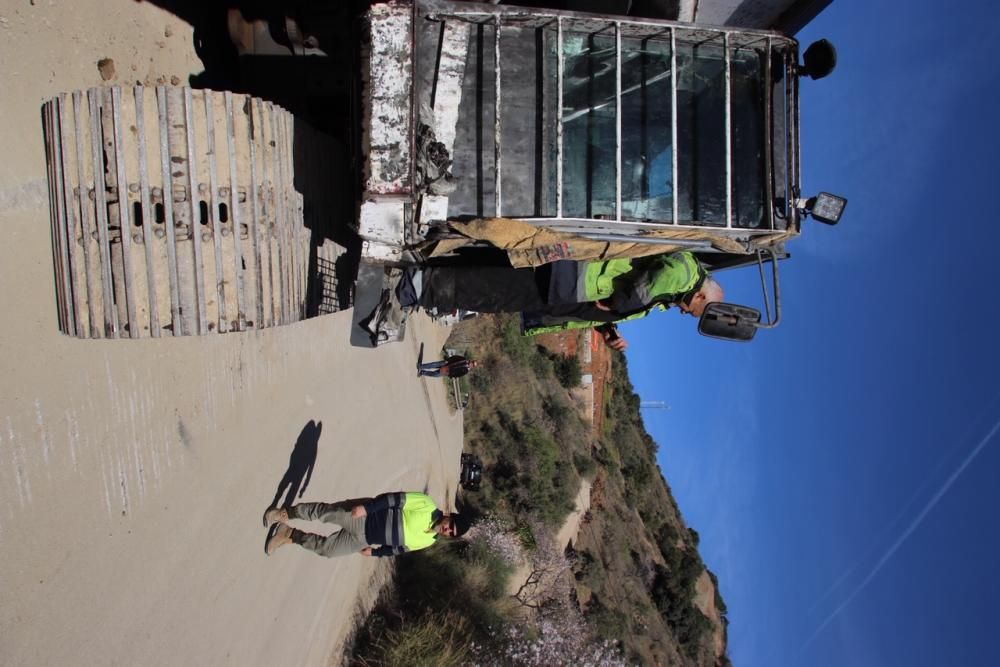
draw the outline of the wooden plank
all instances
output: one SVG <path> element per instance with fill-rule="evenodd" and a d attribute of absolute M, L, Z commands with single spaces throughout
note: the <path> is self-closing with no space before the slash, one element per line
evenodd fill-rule
<path fill-rule="evenodd" d="M 94 193 L 102 283 L 102 296 L 104 316 L 104 333 L 107 337 L 118 338 L 120 334 L 118 324 L 117 310 L 114 306 L 111 257 L 107 213 L 106 182 L 103 158 L 102 91 L 98 89 L 89 89 L 88 94 L 91 118 L 91 147 L 94 175 Z"/>
<path fill-rule="evenodd" d="M 46 164 L 48 181 L 50 185 L 48 190 L 50 209 L 52 246 L 56 293 L 58 322 L 61 331 L 70 335 L 74 332 L 70 329 L 68 301 L 65 296 L 67 275 L 66 262 L 62 248 L 65 229 L 62 211 L 60 182 L 58 161 L 59 157 L 59 139 L 55 126 L 55 106 L 57 102 L 54 100 L 43 107 L 43 131 L 49 139 L 46 148 Z"/>
<path fill-rule="evenodd" d="M 270 160 L 272 153 L 267 138 L 269 130 L 264 104 L 260 99 L 256 99 L 257 113 L 257 126 L 259 130 L 259 144 L 260 149 L 262 187 L 259 195 L 264 216 L 264 227 L 262 236 L 267 252 L 267 259 L 269 292 L 268 296 L 269 326 L 277 326 L 280 322 L 280 296 L 281 286 L 275 224 L 276 220 L 273 175 L 273 165 Z"/>
<path fill-rule="evenodd" d="M 161 327 L 159 319 L 156 288 L 153 226 L 154 216 L 150 200 L 150 190 L 149 173 L 147 161 L 146 134 L 144 115 L 144 88 L 138 85 L 134 90 L 140 187 L 140 210 L 142 214 L 142 234 L 145 252 L 150 335 L 157 338 L 161 336 Z"/>
<path fill-rule="evenodd" d="M 302 310 L 304 287 L 301 266 L 301 246 L 302 220 L 297 214 L 294 187 L 294 172 L 292 166 L 293 145 L 290 124 L 290 114 L 279 108 L 276 117 L 278 125 L 279 167 L 281 169 L 283 185 L 283 203 L 286 213 L 288 241 L 290 250 L 290 321 L 294 322 L 302 319 Z"/>
<path fill-rule="evenodd" d="M 276 155 L 278 149 L 277 136 L 277 122 L 275 116 L 275 107 L 268 102 L 264 106 L 266 114 L 265 125 L 270 129 L 270 141 L 266 142 L 267 157 L 265 161 L 266 166 L 269 162 L 273 180 L 272 197 L 272 213 L 274 224 L 278 264 L 277 270 L 279 289 L 277 296 L 279 316 L 278 324 L 285 324 L 289 322 L 289 309 L 290 305 L 288 277 L 287 236 L 287 226 L 285 222 L 284 189 L 281 170 Z"/>
<path fill-rule="evenodd" d="M 62 197 L 62 207 L 65 225 L 62 236 L 63 250 L 65 257 L 64 270 L 66 274 L 65 296 L 69 301 L 69 314 L 71 318 L 71 325 L 68 332 L 78 337 L 85 337 L 82 319 L 81 297 L 78 278 L 81 260 L 78 256 L 76 215 L 73 194 L 72 174 L 67 171 L 72 161 L 69 154 L 69 146 L 68 133 L 70 129 L 67 114 L 67 106 L 68 98 L 66 94 L 59 94 L 56 105 L 58 134 L 60 150 L 58 163 Z"/>
<path fill-rule="evenodd" d="M 262 232 L 260 202 L 260 185 L 258 181 L 257 158 L 257 151 L 256 147 L 259 122 L 255 122 L 253 100 L 246 97 L 248 126 L 248 138 L 251 186 L 247 196 L 250 207 L 251 215 L 249 226 L 249 234 L 252 244 L 255 269 L 254 273 L 256 284 L 256 326 L 261 327 L 267 326 L 265 319 L 265 290 L 263 277 L 262 256 Z"/>
<path fill-rule="evenodd" d="M 136 307 L 133 287 L 131 227 L 127 194 L 128 188 L 126 173 L 126 163 L 124 154 L 121 115 L 121 88 L 116 86 L 111 88 L 111 109 L 113 129 L 116 181 L 118 193 L 118 216 L 123 262 L 124 286 L 129 337 L 138 338 L 140 329 L 136 316 Z"/>
<path fill-rule="evenodd" d="M 224 241 L 218 215 L 218 182 L 215 135 L 214 95 L 212 91 L 202 90 L 206 127 L 206 142 L 208 161 L 209 182 L 208 187 L 208 215 L 211 228 L 214 262 L 214 275 L 217 294 L 217 330 L 221 333 L 229 332 L 229 324 L 227 316 L 225 284 L 225 276 L 222 247 Z"/>
<path fill-rule="evenodd" d="M 160 157 L 162 203 L 164 210 L 169 287 L 170 291 L 171 327 L 172 335 L 179 336 L 183 334 L 180 306 L 176 231 L 173 206 L 174 202 L 171 171 L 167 98 L 167 91 L 163 85 L 156 88 L 159 125 Z"/>
<path fill-rule="evenodd" d="M 185 88 L 183 93 L 184 99 L 184 111 L 186 138 L 188 174 L 188 192 L 187 197 L 190 214 L 191 237 L 194 255 L 193 276 L 195 295 L 197 326 L 196 333 L 202 335 L 208 333 L 204 279 L 204 268 L 202 258 L 202 242 L 199 225 L 198 195 L 196 149 L 193 115 L 193 101 L 191 89 Z"/>
<path fill-rule="evenodd" d="M 229 172 L 229 196 L 230 224 L 232 228 L 233 236 L 234 259 L 233 264 L 236 280 L 237 316 L 235 320 L 237 330 L 246 330 L 246 307 L 244 279 L 243 254 L 241 239 L 241 223 L 238 188 L 238 178 L 236 160 L 235 124 L 232 93 L 227 90 L 224 94 L 224 99 L 226 114 L 226 137 Z"/>
<path fill-rule="evenodd" d="M 77 195 L 80 214 L 80 226 L 82 253 L 86 285 L 88 321 L 87 336 L 97 339 L 103 335 L 98 323 L 99 319 L 98 306 L 98 288 L 99 274 L 91 258 L 91 247 L 93 242 L 91 216 L 93 205 L 88 195 L 86 168 L 87 161 L 84 150 L 84 135 L 88 127 L 82 122 L 83 102 L 82 93 L 78 90 L 72 94 L 76 153 L 77 157 L 78 183 Z"/>

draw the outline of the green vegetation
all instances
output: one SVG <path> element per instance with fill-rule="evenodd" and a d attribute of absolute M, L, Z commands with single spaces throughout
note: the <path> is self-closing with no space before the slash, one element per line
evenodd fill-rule
<path fill-rule="evenodd" d="M 372 648 L 381 654 L 377 660 L 357 659 L 360 665 L 410 665 L 432 667 L 457 667 L 468 664 L 470 657 L 469 642 L 462 637 L 466 634 L 467 620 L 456 612 L 426 614 L 411 623 L 400 622 L 398 626 L 386 628 L 383 635 L 376 640 Z"/>
<path fill-rule="evenodd" d="M 471 643 L 475 638 L 487 636 L 491 628 L 502 623 L 501 602 L 510 568 L 490 569 L 497 564 L 483 559 L 481 554 L 466 554 L 467 548 L 460 543 L 448 543 L 434 548 L 397 557 L 395 585 L 383 598 L 376 612 L 370 615 L 356 642 L 353 663 L 361 665 L 467 665 L 471 658 Z"/>
<path fill-rule="evenodd" d="M 491 513 L 518 523 L 534 517 L 551 526 L 559 525 L 573 508 L 573 500 L 579 487 L 581 469 L 593 472 L 589 465 L 592 437 L 557 377 L 557 363 L 531 339 L 520 335 L 517 317 L 479 318 L 466 324 L 476 327 L 476 335 L 464 336 L 475 343 L 467 353 L 483 362 L 483 370 L 469 375 L 474 395 L 465 414 L 466 450 L 479 455 L 484 460 L 486 483 L 481 492 L 467 497 L 469 509 L 478 514 Z"/>
<path fill-rule="evenodd" d="M 558 355 L 554 360 L 554 367 L 556 376 L 562 386 L 566 388 L 571 388 L 580 386 L 582 379 L 582 372 L 578 357 L 572 356 Z"/>
<path fill-rule="evenodd" d="M 533 339 L 522 337 L 515 317 L 482 317 L 459 326 L 449 345 L 482 362 L 482 368 L 467 377 L 473 398 L 465 412 L 466 450 L 479 455 L 485 465 L 482 491 L 461 495 L 461 511 L 489 518 L 489 537 L 444 545 L 397 558 L 395 580 L 358 634 L 351 661 L 359 665 L 548 664 L 574 662 L 573 655 L 601 655 L 603 663 L 684 664 L 723 666 L 729 658 L 715 655 L 713 636 L 720 631 L 725 642 L 725 606 L 716 586 L 715 607 L 722 615 L 717 625 L 694 605 L 696 583 L 705 569 L 697 550 L 698 533 L 685 525 L 655 460 L 657 445 L 645 431 L 623 355 L 615 354 L 613 376 L 606 387 L 604 432 L 595 436 L 567 390 L 580 384 L 580 363 L 540 350 Z M 569 560 L 552 549 L 552 536 L 570 512 L 582 478 L 592 483 L 592 503 Z M 545 587 L 527 590 L 516 581 L 513 598 L 511 576 L 518 558 L 527 559 Z M 545 658 L 529 657 L 535 641 L 555 652 Z M 610 640 L 624 652 L 596 642 L 595 638 Z"/>
<path fill-rule="evenodd" d="M 700 537 L 696 531 L 685 526 L 668 485 L 656 465 L 657 444 L 646 432 L 639 409 L 640 400 L 628 377 L 626 357 L 615 354 L 614 373 L 607 386 L 605 401 L 605 427 L 595 457 L 607 500 L 602 512 L 596 515 L 579 545 L 577 579 L 593 596 L 587 613 L 603 631 L 628 638 L 625 643 L 631 658 L 643 663 L 673 661 L 658 650 L 658 636 L 667 634 L 683 659 L 699 664 L 719 664 L 725 656 L 716 657 L 710 645 L 716 626 L 695 604 L 696 582 L 706 569 L 697 550 Z M 725 640 L 725 606 L 713 575 L 716 609 L 720 612 L 719 631 Z M 644 548 L 639 541 L 642 534 L 656 549 Z M 615 551 L 609 545 L 629 546 Z M 632 612 L 618 615 L 608 610 Z M 651 614 L 658 617 L 655 623 L 649 620 Z"/>

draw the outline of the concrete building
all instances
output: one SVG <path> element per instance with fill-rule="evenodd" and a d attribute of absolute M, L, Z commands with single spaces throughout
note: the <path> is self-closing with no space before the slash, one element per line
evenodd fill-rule
<path fill-rule="evenodd" d="M 729 25 L 750 28 L 765 28 L 778 30 L 787 34 L 795 34 L 829 4 L 832 0 L 512 0 L 503 3 L 510 4 L 545 7 L 568 10 L 664 19 L 718 25 Z"/>

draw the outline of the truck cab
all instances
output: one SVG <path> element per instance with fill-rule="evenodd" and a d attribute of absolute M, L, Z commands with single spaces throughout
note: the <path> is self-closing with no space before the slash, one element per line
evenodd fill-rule
<path fill-rule="evenodd" d="M 556 258 L 577 239 L 598 243 L 595 259 L 621 252 L 639 255 L 690 249 L 709 270 L 770 262 L 786 256 L 785 244 L 797 236 L 811 204 L 800 195 L 799 83 L 802 72 L 798 41 L 775 32 L 440 0 L 374 4 L 367 15 L 368 38 L 362 56 L 365 84 L 363 117 L 364 191 L 360 206 L 359 233 L 363 241 L 362 268 L 406 262 L 408 248 L 420 247 L 431 229 L 445 227 L 460 234 L 463 221 L 487 221 L 501 238 L 506 220 L 549 231 L 547 247 L 538 249 L 538 262 Z M 360 280 L 356 306 L 364 312 L 364 289 L 379 289 Z M 778 323 L 769 306 L 766 325 Z M 752 308 L 729 312 L 732 318 Z"/>

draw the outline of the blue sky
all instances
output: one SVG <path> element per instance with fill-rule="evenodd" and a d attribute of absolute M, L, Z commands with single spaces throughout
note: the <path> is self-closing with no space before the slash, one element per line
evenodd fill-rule
<path fill-rule="evenodd" d="M 999 130 L 990 119 L 1000 116 L 1000 70 L 994 62 L 1000 42 L 1000 11 L 992 2 L 893 3 L 836 0 L 798 35 L 804 46 L 824 36 L 838 45 L 839 67 L 827 80 L 802 82 L 803 190 L 839 192 L 851 200 L 839 227 L 807 222 L 802 237 L 787 246 L 793 257 L 782 265 L 783 324 L 746 345 L 704 339 L 693 332 L 694 321 L 669 312 L 624 326 L 632 380 L 643 399 L 667 401 L 670 411 L 646 410 L 646 427 L 660 445 L 660 463 L 688 522 L 700 532 L 703 559 L 719 575 L 730 618 L 730 655 L 737 665 L 964 665 L 996 665 L 994 637 L 1000 616 L 1000 347 L 1000 267 L 993 229 L 1000 226 Z M 759 281 L 755 270 L 720 273 L 730 300 L 759 305 Z"/>

